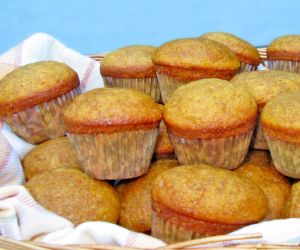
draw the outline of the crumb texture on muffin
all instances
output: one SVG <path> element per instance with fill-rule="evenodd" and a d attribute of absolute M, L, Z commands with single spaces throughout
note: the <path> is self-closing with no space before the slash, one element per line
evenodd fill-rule
<path fill-rule="evenodd" d="M 258 105 L 259 110 L 260 112 L 266 103 L 275 97 L 286 93 L 295 91 L 300 90 L 300 75 L 296 73 L 288 72 L 284 71 L 268 70 L 264 70 L 262 71 L 244 72 L 237 75 L 232 78 L 231 82 L 241 86 L 245 87 L 255 99 Z"/>
<path fill-rule="evenodd" d="M 76 225 L 87 221 L 105 221 L 115 223 L 118 221 L 120 205 L 119 196 L 116 190 L 106 182 L 102 181 L 93 180 L 83 173 L 77 170 L 69 169 L 57 169 L 59 170 L 54 170 L 50 173 L 44 173 L 36 176 L 26 183 L 26 187 L 35 199 L 43 206 L 51 211 L 68 219 Z"/>
<path fill-rule="evenodd" d="M 255 100 L 244 88 L 237 86 L 227 81 L 219 79 L 205 79 L 190 83 L 178 88 L 173 94 L 165 106 L 163 114 L 163 119 L 166 124 L 168 131 L 180 137 L 189 138 L 217 138 L 228 137 L 245 133 L 249 131 L 254 127 L 257 109 Z"/>
<path fill-rule="evenodd" d="M 154 51 L 156 47 L 152 46 L 140 45 L 132 45 L 134 46 L 129 46 L 118 49 L 106 55 L 102 61 L 101 60 L 100 71 L 102 76 L 108 76 L 122 78 L 137 78 L 152 77 L 156 77 L 155 67 L 152 61 L 152 56 Z"/>
<path fill-rule="evenodd" d="M 132 89 L 112 88 L 102 88 L 89 91 L 77 97 L 67 108 L 63 116 L 67 131 L 72 133 L 79 134 L 86 133 L 84 134 L 101 133 L 110 133 L 118 131 L 127 131 L 141 129 L 151 129 L 157 127 L 161 119 L 161 114 L 162 112 L 157 104 L 147 95 Z"/>
<path fill-rule="evenodd" d="M 76 157 L 75 153 L 71 145 L 66 137 L 61 137 L 56 139 L 50 140 L 38 145 L 26 154 L 22 163 L 25 176 L 27 180 L 28 180 L 35 176 L 44 172 L 49 172 L 55 169 L 60 168 L 79 168 L 79 164 Z"/>
<path fill-rule="evenodd" d="M 138 178 L 126 182 L 122 182 L 117 188 L 120 195 L 121 203 L 121 208 L 119 222 L 120 225 L 132 230 L 139 232 L 151 232 L 151 192 L 152 184 L 157 177 L 163 172 L 180 164 L 175 160 L 158 160 L 151 165 L 149 170 L 147 174 Z"/>
<path fill-rule="evenodd" d="M 283 216 L 286 218 L 300 218 L 300 182 L 298 181 L 292 185 L 292 187 L 290 195 L 285 205 L 283 212 Z"/>
<path fill-rule="evenodd" d="M 23 66 L 16 69 L 8 74 L 0 80 L 0 118 L 32 107 L 38 104 L 49 101 L 70 91 L 79 86 L 79 79 L 77 73 L 66 64 L 54 61 L 41 61 Z"/>
<path fill-rule="evenodd" d="M 267 58 L 270 60 L 281 60 L 296 61 L 300 61 L 300 35 L 286 35 L 277 38 L 270 43 L 267 49 Z"/>
<path fill-rule="evenodd" d="M 215 41 L 221 43 L 226 46 L 233 52 L 237 55 L 241 62 L 258 66 L 260 62 L 260 57 L 258 52 L 256 48 L 248 42 L 232 34 L 225 32 L 209 32 L 204 34 L 199 38 L 203 38 Z"/>
<path fill-rule="evenodd" d="M 278 139 L 285 142 L 296 144 L 300 144 L 300 123 L 298 117 L 300 117 L 300 91 L 298 91 L 282 95 L 277 97 L 268 102 L 263 110 L 261 117 L 262 124 L 264 133 L 273 138 Z"/>

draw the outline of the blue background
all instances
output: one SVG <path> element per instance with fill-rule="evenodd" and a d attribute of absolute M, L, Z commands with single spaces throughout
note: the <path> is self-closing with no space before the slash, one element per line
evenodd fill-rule
<path fill-rule="evenodd" d="M 198 0 L 175 1 L 167 0 L 156 1 L 145 0 L 135 1 L 117 0 L 106 1 L 98 0 L 18 0 L 0 0 L 0 54 L 32 34 L 36 32 L 45 32 L 55 37 L 70 47 L 82 53 L 92 53 L 109 51 L 122 46 L 134 44 L 144 44 L 159 45 L 164 42 L 175 38 L 196 36 L 209 31 L 225 31 L 233 33 L 247 40 L 257 46 L 267 44 L 276 37 L 285 34 L 300 33 L 300 1 L 294 0 L 250 0 L 246 1 Z"/>

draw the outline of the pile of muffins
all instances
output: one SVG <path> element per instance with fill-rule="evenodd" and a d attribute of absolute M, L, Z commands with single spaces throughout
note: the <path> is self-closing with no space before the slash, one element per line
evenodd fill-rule
<path fill-rule="evenodd" d="M 29 64 L 13 70 L 0 80 L 0 119 L 7 123 L 15 133 L 30 143 L 39 144 L 24 157 L 23 164 L 27 188 L 36 200 L 45 207 L 77 224 L 87 221 L 101 220 L 116 223 L 135 231 L 149 233 L 169 243 L 228 233 L 244 226 L 266 220 L 293 217 L 300 217 L 300 185 L 297 181 L 300 175 L 300 36 L 294 35 L 279 37 L 270 44 L 267 50 L 267 60 L 261 61 L 257 49 L 247 42 L 231 34 L 220 32 L 211 32 L 198 37 L 173 40 L 158 47 L 140 45 L 124 47 L 109 53 L 101 62 L 100 71 L 106 88 L 99 88 L 81 94 L 80 83 L 77 73 L 64 63 L 47 61 Z M 267 70 L 256 71 L 260 63 L 267 66 Z"/>

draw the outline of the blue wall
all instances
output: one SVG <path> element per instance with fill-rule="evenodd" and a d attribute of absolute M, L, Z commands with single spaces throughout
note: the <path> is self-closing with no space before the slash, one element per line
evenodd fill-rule
<path fill-rule="evenodd" d="M 158 45 L 173 38 L 199 36 L 202 32 L 213 31 L 224 31 L 231 32 L 249 41 L 255 45 L 263 45 L 268 43 L 276 37 L 285 34 L 300 33 L 300 1 L 294 0 L 252 0 L 245 1 L 223 0 L 191 0 L 181 1 L 163 0 L 159 1 L 141 0 L 128 1 L 124 0 L 60 0 L 0 0 L 0 54 L 35 32 L 46 32 L 60 40 L 67 45 L 83 53 L 91 53 L 108 51 L 125 45 L 136 44 L 147 44 Z"/>

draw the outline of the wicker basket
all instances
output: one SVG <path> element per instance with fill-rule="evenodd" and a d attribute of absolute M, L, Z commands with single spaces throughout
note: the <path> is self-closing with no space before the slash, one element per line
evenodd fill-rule
<path fill-rule="evenodd" d="M 166 247 L 158 248 L 162 250 L 173 249 L 184 249 L 188 248 L 193 247 L 193 249 L 222 249 L 226 250 L 233 249 L 235 250 L 240 249 L 246 250 L 261 249 L 300 249 L 300 244 L 248 244 L 244 241 L 257 240 L 262 237 L 260 234 L 248 234 L 244 235 L 233 236 L 227 235 L 210 237 L 188 241 L 165 246 Z M 18 241 L 5 238 L 0 236 L 0 250 L 97 250 L 95 249 L 102 250 L 106 249 L 109 250 L 136 250 L 139 248 L 133 248 L 116 246 L 94 245 L 75 245 L 65 246 L 49 244 L 31 241 Z M 259 47 L 258 50 L 264 66 L 264 60 L 266 60 L 266 47 Z M 98 61 L 100 61 L 104 58 L 104 54 L 91 54 L 90 57 Z M 231 241 L 235 241 L 239 239 L 239 244 L 228 243 Z M 245 242 L 243 245 L 243 241 Z"/>

